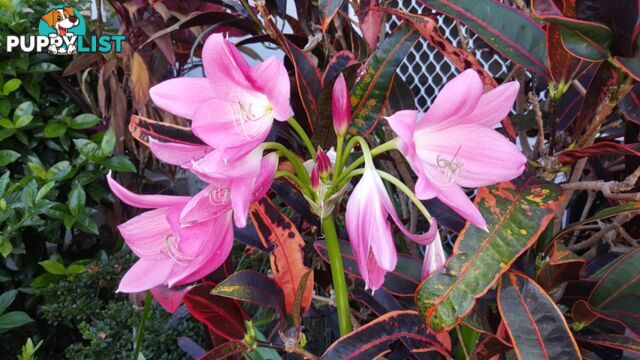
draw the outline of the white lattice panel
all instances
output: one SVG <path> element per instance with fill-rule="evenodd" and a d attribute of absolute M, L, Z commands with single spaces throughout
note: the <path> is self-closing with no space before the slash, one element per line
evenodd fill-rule
<path fill-rule="evenodd" d="M 398 69 L 399 75 L 404 79 L 411 89 L 416 99 L 416 106 L 423 111 L 427 109 L 444 83 L 457 75 L 458 71 L 437 49 L 421 38 L 414 46 Z M 479 61 L 491 75 L 497 78 L 505 78 L 509 72 L 510 62 L 496 53 L 481 40 L 477 35 L 470 33 L 465 26 L 461 26 L 462 33 L 468 38 L 468 50 L 473 51 Z M 456 46 L 460 47 L 461 43 L 458 28 L 454 20 L 442 15 L 438 15 L 437 19 L 442 33 Z M 430 11 L 416 0 L 396 0 L 391 6 L 413 13 L 422 14 Z M 401 22 L 393 16 L 387 23 L 387 30 L 392 30 Z"/>

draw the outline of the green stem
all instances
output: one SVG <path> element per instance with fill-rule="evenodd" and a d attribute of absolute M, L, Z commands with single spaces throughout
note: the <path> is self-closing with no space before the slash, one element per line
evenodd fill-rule
<path fill-rule="evenodd" d="M 288 159 L 296 171 L 296 175 L 299 177 L 302 182 L 309 184 L 311 183 L 310 180 L 309 175 L 299 157 L 290 151 L 281 144 L 276 142 L 265 142 L 262 147 L 266 150 L 275 150 Z"/>
<path fill-rule="evenodd" d="M 350 309 L 349 305 L 347 288 L 340 247 L 334 220 L 331 215 L 322 219 L 322 227 L 328 251 L 330 265 L 332 276 L 333 285 L 339 326 L 341 337 L 351 332 Z"/>
<path fill-rule="evenodd" d="M 141 349 L 142 341 L 145 329 L 146 321 L 149 316 L 151 305 L 153 299 L 152 292 L 148 291 L 145 299 L 143 312 L 142 316 L 136 336 L 136 340 L 135 343 L 133 360 L 137 360 L 139 356 Z"/>
<path fill-rule="evenodd" d="M 294 119 L 296 118 L 291 117 L 287 122 L 290 124 L 304 143 L 311 156 L 315 159 L 316 153 L 316 152 L 312 143 L 310 139 L 307 134 L 299 123 Z"/>
<path fill-rule="evenodd" d="M 277 171 L 275 175 L 275 178 L 285 177 L 291 180 L 308 196 L 312 196 L 315 194 L 311 189 L 309 186 L 304 183 L 294 174 L 288 171 Z"/>
<path fill-rule="evenodd" d="M 336 158 L 334 166 L 332 181 L 333 184 L 338 178 L 341 172 L 342 168 L 340 165 L 342 161 L 342 147 L 344 143 L 344 135 L 338 135 L 337 139 Z"/>
<path fill-rule="evenodd" d="M 397 137 L 370 150 L 370 154 L 372 157 L 391 150 L 395 149 L 397 141 Z M 338 183 L 341 183 L 345 176 L 350 173 L 365 162 L 366 156 L 361 156 L 352 163 L 343 171 L 341 176 L 338 180 Z M 362 144 L 366 145 L 366 142 L 361 137 L 357 136 L 352 139 L 347 146 L 348 147 L 351 142 L 356 141 Z"/>

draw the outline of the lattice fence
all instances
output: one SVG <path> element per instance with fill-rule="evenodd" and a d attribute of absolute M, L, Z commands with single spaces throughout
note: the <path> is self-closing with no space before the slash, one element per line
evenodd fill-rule
<path fill-rule="evenodd" d="M 416 99 L 416 106 L 423 111 L 427 109 L 443 84 L 458 74 L 457 69 L 434 47 L 421 38 L 414 46 L 398 69 L 399 74 L 411 88 Z M 499 78 L 505 78 L 509 72 L 510 62 L 499 55 L 484 43 L 477 35 L 470 33 L 466 27 L 462 25 L 458 26 L 454 20 L 442 15 L 438 15 L 437 19 L 442 33 L 456 46 L 460 47 L 462 43 L 458 28 L 468 40 L 468 49 L 474 52 L 479 61 L 492 76 Z M 414 13 L 422 13 L 429 11 L 416 0 L 397 0 L 391 6 Z M 392 30 L 401 22 L 396 18 L 391 18 L 387 24 L 387 30 Z"/>

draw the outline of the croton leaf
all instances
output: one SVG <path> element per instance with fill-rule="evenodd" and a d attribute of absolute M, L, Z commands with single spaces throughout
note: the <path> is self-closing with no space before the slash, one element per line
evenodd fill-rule
<path fill-rule="evenodd" d="M 275 246 L 270 253 L 271 268 L 276 283 L 283 291 L 287 313 L 291 314 L 294 306 L 298 287 L 303 276 L 311 270 L 303 263 L 304 257 L 303 251 L 304 241 L 298 230 L 288 217 L 283 214 L 271 201 L 267 196 L 251 205 L 249 214 L 261 240 L 265 244 L 274 244 Z M 313 287 L 313 272 L 311 272 L 302 296 L 301 305 L 303 310 L 307 309 L 311 302 Z"/>
<path fill-rule="evenodd" d="M 199 360 L 218 360 L 231 358 L 233 355 L 242 353 L 251 349 L 242 341 L 232 341 L 226 342 L 217 346 L 199 358 Z"/>
<path fill-rule="evenodd" d="M 512 340 L 518 359 L 581 359 L 580 351 L 574 338 L 562 313 L 549 296 L 542 288 L 526 275 L 515 272 L 509 272 L 501 278 L 498 287 L 498 308 L 502 318 Z"/>
<path fill-rule="evenodd" d="M 420 0 L 424 5 L 432 9 L 455 18 L 461 21 L 477 34 L 488 44 L 504 56 L 530 70 L 543 74 L 547 72 L 545 41 L 545 33 L 531 18 L 508 6 L 493 0 Z"/>
<path fill-rule="evenodd" d="M 616 206 L 605 209 L 600 211 L 591 217 L 587 219 L 570 225 L 563 229 L 553 237 L 552 242 L 556 242 L 568 234 L 572 233 L 581 227 L 588 224 L 600 221 L 619 215 L 627 213 L 637 212 L 640 208 L 640 203 L 636 202 L 630 202 L 620 205 Z"/>
<path fill-rule="evenodd" d="M 321 21 L 322 25 L 322 31 L 325 32 L 331 23 L 332 18 L 333 18 L 340 8 L 344 0 L 318 0 L 318 6 L 321 11 L 322 15 Z"/>
<path fill-rule="evenodd" d="M 448 350 L 424 327 L 415 311 L 393 311 L 381 316 L 367 324 L 340 338 L 329 347 L 320 359 L 340 359 L 347 360 L 364 359 L 368 360 L 389 352 L 388 346 L 395 341 L 404 339 L 411 344 L 413 348 L 419 348 L 419 352 L 436 352 L 448 358 Z"/>
<path fill-rule="evenodd" d="M 626 310 L 635 313 L 640 314 L 640 309 L 637 305 L 638 299 L 638 294 L 640 294 L 640 248 L 636 248 L 619 259 L 608 269 L 596 285 L 589 298 L 588 302 L 593 306 L 603 310 Z"/>
<path fill-rule="evenodd" d="M 401 305 L 388 291 L 381 287 L 372 293 L 364 290 L 366 285 L 362 281 L 361 284 L 356 283 L 356 285 L 350 292 L 351 297 L 355 300 L 361 303 L 374 313 L 379 316 L 391 311 L 398 310 L 403 310 Z"/>
<path fill-rule="evenodd" d="M 488 334 L 483 334 L 481 339 L 475 346 L 471 355 L 471 359 L 478 360 L 489 360 L 500 354 L 507 352 L 513 348 L 512 344 L 494 335 Z"/>
<path fill-rule="evenodd" d="M 567 51 L 562 44 L 561 29 L 559 25 L 555 24 L 551 24 L 547 29 L 546 37 L 549 67 L 549 71 L 553 81 L 561 86 L 565 86 L 572 81 L 580 69 L 582 64 L 582 60 L 574 56 Z"/>
<path fill-rule="evenodd" d="M 395 270 L 386 274 L 383 288 L 392 294 L 398 296 L 413 296 L 418 285 L 421 279 L 421 275 L 420 271 L 422 264 L 420 260 L 404 254 L 398 254 L 398 262 Z M 345 272 L 361 279 L 357 266 L 357 263 L 354 256 L 349 242 L 345 241 L 340 241 L 340 245 Z M 314 247 L 320 256 L 328 263 L 328 250 L 324 241 L 318 241 L 314 243 Z"/>
<path fill-rule="evenodd" d="M 597 143 L 579 148 L 566 150 L 559 153 L 558 156 L 559 161 L 564 164 L 572 163 L 582 158 L 595 156 L 614 155 L 621 155 L 640 156 L 640 143 L 630 144 L 623 144 L 607 141 L 597 142 Z"/>
<path fill-rule="evenodd" d="M 640 57 L 632 57 L 634 58 L 626 57 L 619 57 L 615 56 L 614 60 L 624 71 L 636 80 L 640 80 Z"/>
<path fill-rule="evenodd" d="M 575 129 L 575 133 L 578 134 L 592 121 L 594 114 L 598 113 L 598 109 L 603 103 L 608 105 L 608 100 L 613 94 L 613 90 L 619 80 L 618 72 L 610 62 L 603 62 L 599 64 L 595 74 L 589 83 L 580 111 L 574 123 Z"/>
<path fill-rule="evenodd" d="M 631 333 L 640 339 L 640 315 L 626 310 L 601 310 L 590 305 L 584 300 L 579 300 L 572 306 L 571 313 L 573 319 L 583 327 L 587 326 L 599 319 L 616 323 L 622 326 Z"/>
<path fill-rule="evenodd" d="M 586 261 L 569 250 L 561 243 L 556 242 L 552 245 L 550 254 L 548 254 L 549 259 L 543 265 L 537 273 L 536 278 L 544 289 L 550 290 L 567 281 L 576 280 L 579 276 L 580 272 L 586 263 Z"/>
<path fill-rule="evenodd" d="M 635 338 L 623 335 L 615 334 L 600 334 L 596 335 L 587 335 L 579 336 L 578 339 L 579 341 L 627 351 L 638 354 L 640 354 L 640 340 Z"/>
<path fill-rule="evenodd" d="M 636 124 L 640 124 L 640 85 L 636 84 L 632 88 L 628 94 L 623 98 L 619 104 L 619 110 L 623 113 L 625 117 L 631 121 L 635 122 Z"/>
<path fill-rule="evenodd" d="M 366 135 L 373 131 L 383 114 L 383 110 L 396 70 L 417 39 L 419 35 L 410 25 L 403 23 L 383 41 L 365 63 L 365 69 L 362 76 L 352 89 L 350 94 L 352 114 L 350 133 Z"/>
<path fill-rule="evenodd" d="M 212 294 L 249 302 L 254 304 L 274 308 L 284 319 L 284 297 L 283 293 L 274 280 L 262 274 L 252 270 L 242 270 L 231 275 L 226 279 L 211 290 Z"/>
<path fill-rule="evenodd" d="M 207 325 L 212 332 L 227 339 L 235 339 L 240 340 L 244 337 L 245 331 L 244 321 L 247 317 L 242 308 L 234 300 L 227 297 L 212 295 L 211 291 L 216 285 L 210 282 L 205 282 L 194 287 L 185 294 L 183 300 L 190 313 L 197 319 Z"/>
<path fill-rule="evenodd" d="M 155 140 L 165 142 L 172 142 L 184 144 L 191 144 L 204 145 L 204 142 L 194 135 L 190 128 L 180 126 L 173 124 L 158 121 L 136 115 L 132 115 L 130 119 L 129 130 L 134 138 L 144 144 L 148 145 L 150 140 Z"/>
<path fill-rule="evenodd" d="M 532 7 L 534 16 L 548 22 L 559 26 L 559 32 L 565 49 L 575 56 L 586 60 L 595 61 L 606 60 L 609 55 L 609 48 L 613 39 L 613 32 L 606 26 L 600 23 L 587 21 L 574 18 L 568 16 L 561 11 L 554 0 L 532 0 Z"/>
<path fill-rule="evenodd" d="M 429 327 L 437 331 L 450 330 L 472 309 L 476 299 L 484 294 L 524 251 L 533 244 L 554 216 L 563 194 L 558 186 L 531 177 L 517 183 L 507 182 L 490 187 L 479 188 L 475 202 L 487 223 L 488 231 L 484 231 L 468 223 L 459 235 L 452 254 L 441 271 L 432 273 L 420 286 L 416 294 L 416 302 L 421 314 Z"/>

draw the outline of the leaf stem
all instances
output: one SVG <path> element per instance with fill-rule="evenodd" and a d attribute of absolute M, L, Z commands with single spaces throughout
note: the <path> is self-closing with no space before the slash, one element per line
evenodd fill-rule
<path fill-rule="evenodd" d="M 152 301 L 153 297 L 151 291 L 148 291 L 145 299 L 143 312 L 142 316 L 136 336 L 136 340 L 135 343 L 133 360 L 138 360 L 141 349 L 142 341 L 144 335 L 145 329 L 146 321 L 149 316 Z"/>
<path fill-rule="evenodd" d="M 348 299 L 348 294 L 344 270 L 342 260 L 340 246 L 334 220 L 332 215 L 322 218 L 322 227 L 327 247 L 331 271 L 337 311 L 339 326 L 341 337 L 351 332 L 352 328 L 350 318 L 350 309 Z"/>
<path fill-rule="evenodd" d="M 285 177 L 293 181 L 303 192 L 309 196 L 314 195 L 314 192 L 294 174 L 288 171 L 277 171 L 275 175 L 275 178 Z"/>
<path fill-rule="evenodd" d="M 298 177 L 302 182 L 307 184 L 311 184 L 310 180 L 309 175 L 299 157 L 294 154 L 281 144 L 276 142 L 265 142 L 262 147 L 266 150 L 275 150 L 281 155 L 287 158 L 291 164 L 294 168 Z"/>
<path fill-rule="evenodd" d="M 292 117 L 287 121 L 292 128 L 293 128 L 304 143 L 311 156 L 314 160 L 316 156 L 316 152 L 312 143 L 310 139 L 307 134 L 299 123 Z"/>
<path fill-rule="evenodd" d="M 385 152 L 395 149 L 398 139 L 397 137 L 370 150 L 370 156 L 373 157 Z M 338 179 L 338 183 L 341 183 L 345 177 L 359 166 L 365 162 L 366 154 L 352 162 L 342 173 L 342 176 Z M 362 146 L 363 144 L 366 145 L 366 141 L 360 136 L 355 136 L 357 137 L 352 138 L 347 146 L 347 150 L 351 142 L 360 142 Z M 365 150 L 363 148 L 363 153 Z"/>

